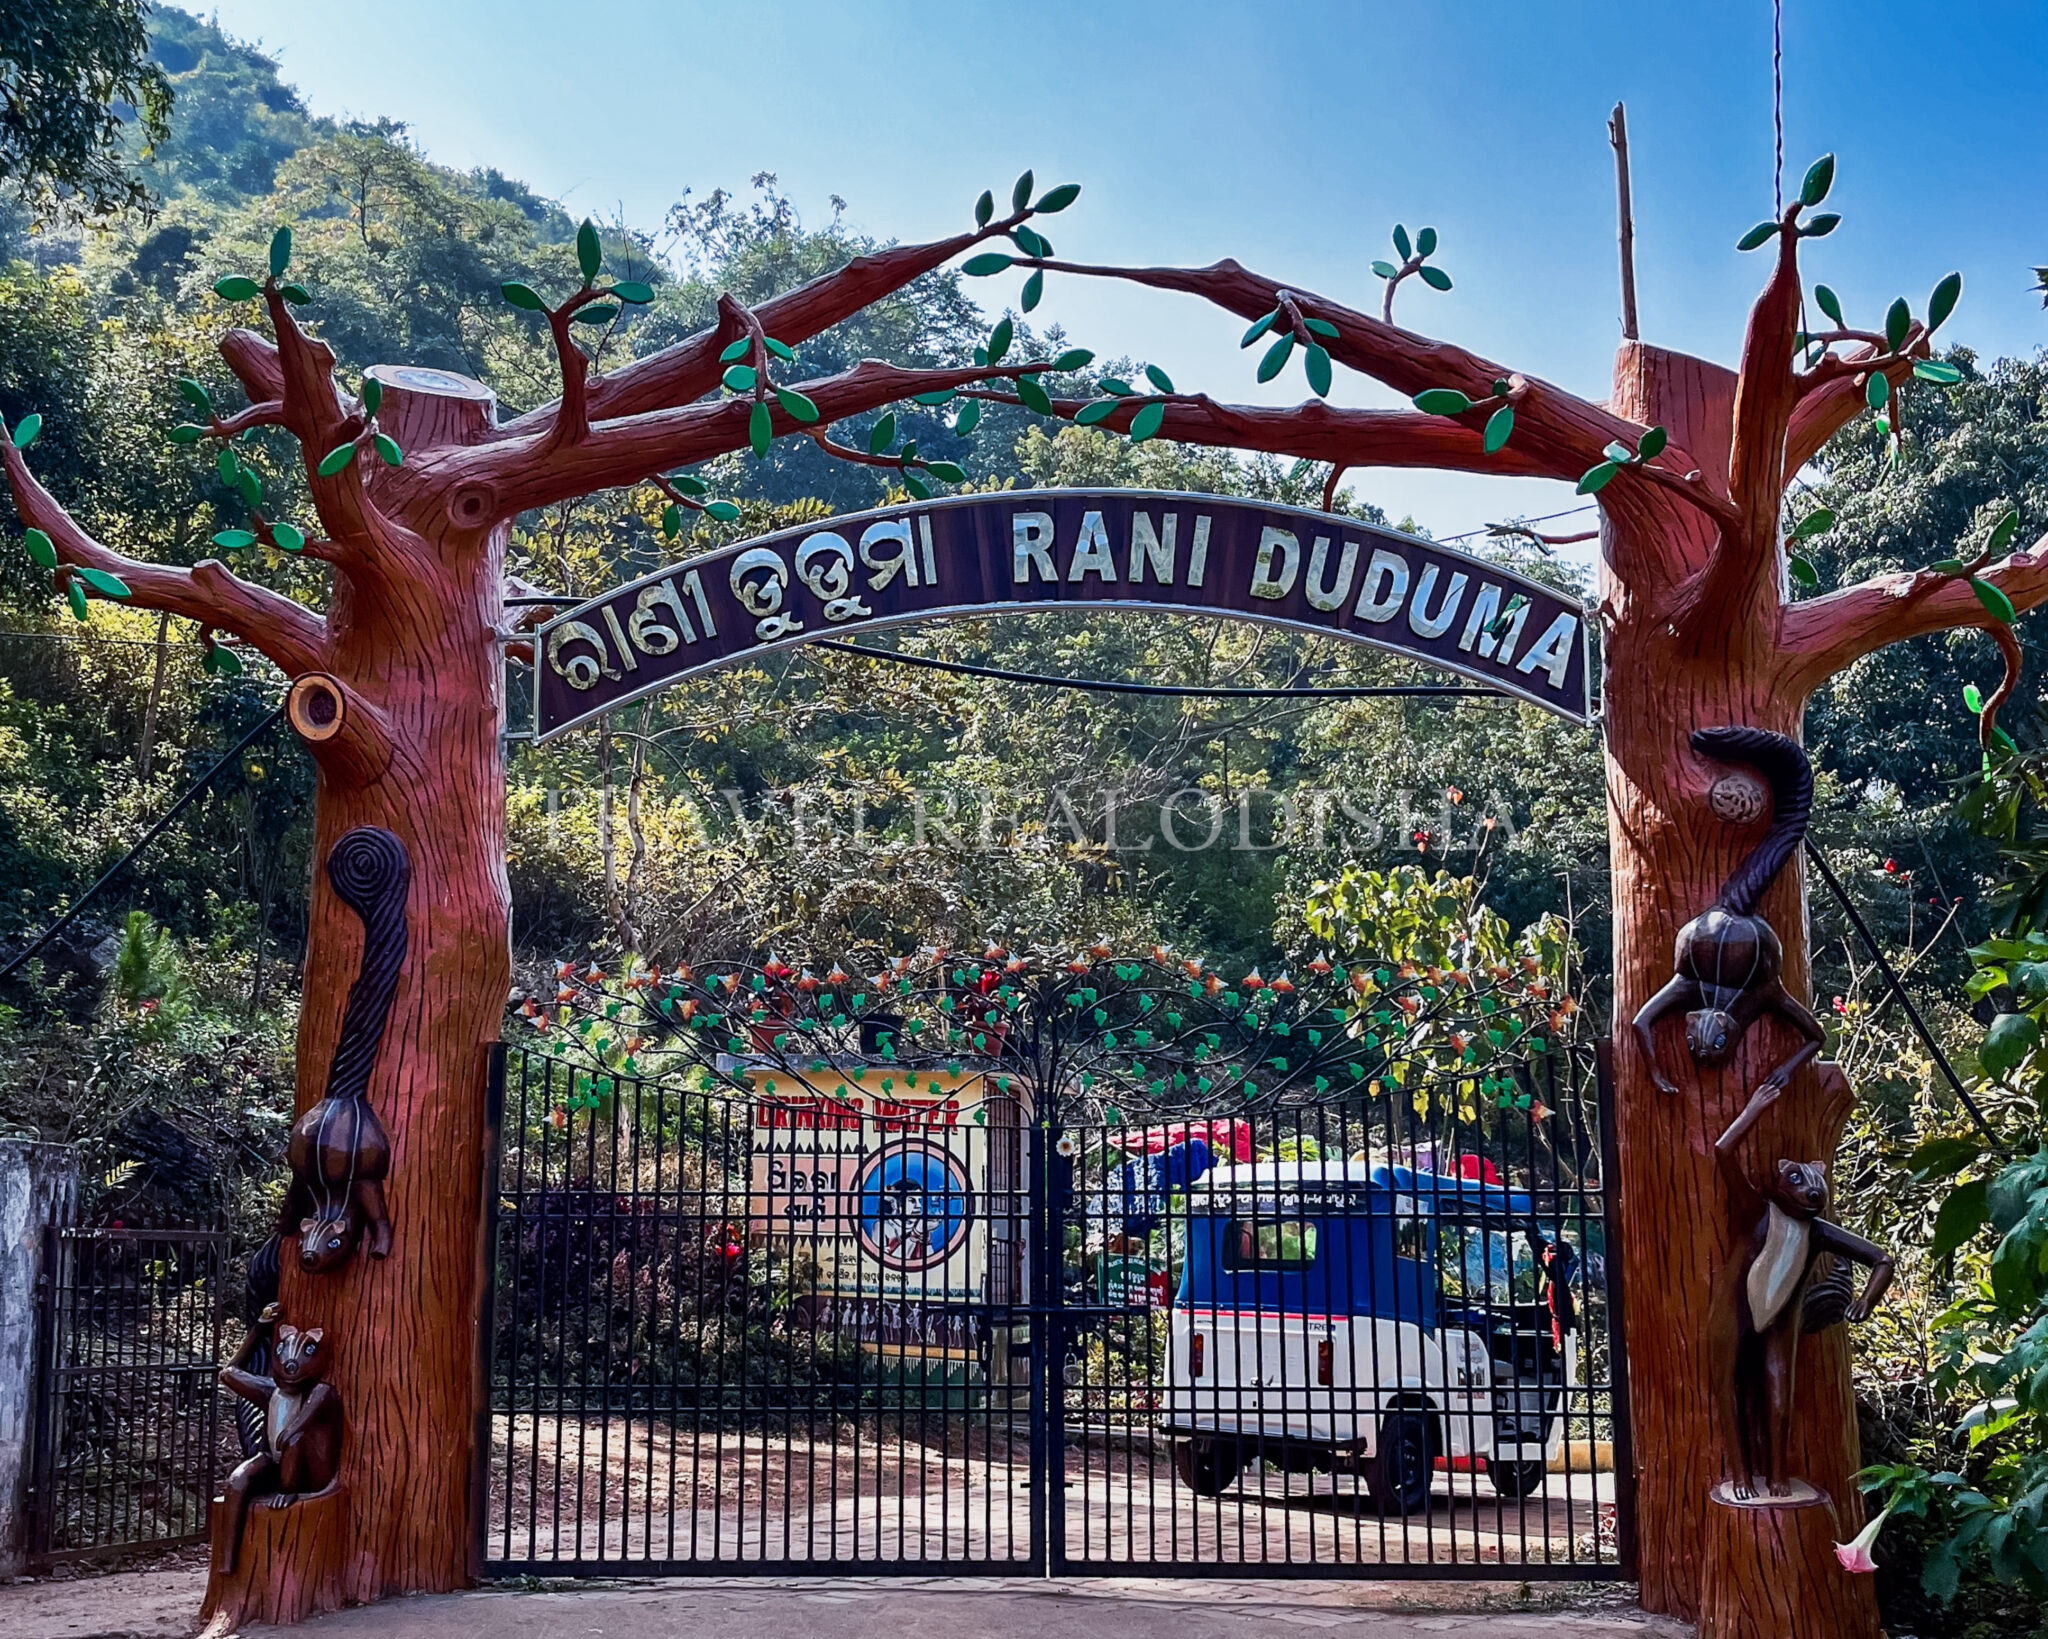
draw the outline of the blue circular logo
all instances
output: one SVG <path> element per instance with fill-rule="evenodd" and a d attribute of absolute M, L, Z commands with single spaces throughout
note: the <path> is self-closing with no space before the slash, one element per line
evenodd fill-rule
<path fill-rule="evenodd" d="M 964 1247 L 973 1217 L 972 1191 L 961 1163 L 942 1149 L 919 1139 L 887 1145 L 863 1164 L 853 1184 L 857 1236 L 863 1251 L 890 1269 L 909 1272 L 923 1270 L 943 1261 Z"/>

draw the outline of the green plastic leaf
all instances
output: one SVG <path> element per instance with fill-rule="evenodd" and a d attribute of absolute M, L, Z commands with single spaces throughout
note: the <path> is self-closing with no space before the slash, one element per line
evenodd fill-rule
<path fill-rule="evenodd" d="M 245 529 L 227 529 L 218 532 L 211 538 L 210 544 L 229 551 L 246 549 L 256 543 L 258 537 L 252 532 Z"/>
<path fill-rule="evenodd" d="M 1799 585 L 1810 589 L 1819 586 L 1819 576 L 1813 564 L 1803 556 L 1788 553 L 1787 561 L 1791 579 Z"/>
<path fill-rule="evenodd" d="M 1815 300 L 1825 315 L 1839 327 L 1846 325 L 1838 295 L 1826 284 L 1818 284 L 1815 288 Z"/>
<path fill-rule="evenodd" d="M 1991 1077 L 2001 1078 L 2020 1065 L 2041 1043 L 2041 1028 L 2031 1015 L 2023 1013 L 2000 1013 L 1988 1028 L 1978 1055 L 1980 1067 Z"/>
<path fill-rule="evenodd" d="M 370 415 L 376 415 L 381 405 L 382 385 L 376 378 L 366 378 L 363 384 L 361 399 L 365 412 Z"/>
<path fill-rule="evenodd" d="M 1303 326 L 1311 333 L 1329 340 L 1337 339 L 1340 333 L 1336 325 L 1328 321 L 1317 318 L 1306 318 Z"/>
<path fill-rule="evenodd" d="M 1019 377 L 1015 383 L 1020 400 L 1026 407 L 1041 415 L 1051 415 L 1055 413 L 1053 403 L 1049 395 L 1040 383 L 1032 377 Z"/>
<path fill-rule="evenodd" d="M 748 431 L 749 443 L 757 457 L 765 457 L 773 440 L 772 415 L 765 401 L 754 403 L 749 415 Z"/>
<path fill-rule="evenodd" d="M 320 477 L 332 477 L 344 470 L 354 458 L 357 447 L 352 443 L 345 443 L 330 451 L 320 462 L 316 470 Z"/>
<path fill-rule="evenodd" d="M 1291 333 L 1280 337 L 1265 353 L 1257 370 L 1257 380 L 1262 383 L 1270 381 L 1277 377 L 1285 367 L 1296 343 Z"/>
<path fill-rule="evenodd" d="M 1818 205 L 1826 198 L 1831 188 L 1835 172 L 1836 161 L 1834 154 L 1826 154 L 1812 164 L 1806 173 L 1803 180 L 1799 198 L 1802 205 L 1809 208 Z"/>
<path fill-rule="evenodd" d="M 1071 349 L 1060 354 L 1052 362 L 1051 369 L 1057 373 L 1066 373 L 1081 370 L 1093 361 L 1094 355 L 1092 351 L 1085 349 Z"/>
<path fill-rule="evenodd" d="M 931 499 L 932 493 L 930 486 L 913 474 L 906 473 L 903 477 L 904 488 L 916 499 L 922 501 Z"/>
<path fill-rule="evenodd" d="M 1003 271 L 1013 265 L 1013 257 L 999 252 L 986 252 L 972 257 L 962 265 L 962 273 L 970 277 L 987 277 Z"/>
<path fill-rule="evenodd" d="M 27 528 L 24 534 L 24 543 L 29 555 L 34 562 L 46 570 L 54 570 L 57 566 L 58 558 L 49 535 L 38 528 Z"/>
<path fill-rule="evenodd" d="M 668 481 L 674 488 L 689 496 L 701 496 L 707 494 L 710 486 L 703 480 L 693 475 L 685 473 L 678 473 L 670 476 Z"/>
<path fill-rule="evenodd" d="M 1450 275 L 1440 267 L 1433 265 L 1425 265 L 1418 270 L 1419 276 L 1427 285 L 1440 292 L 1448 291 L 1454 286 Z"/>
<path fill-rule="evenodd" d="M 205 426 L 187 423 L 174 426 L 169 434 L 170 442 L 180 445 L 196 443 L 205 436 L 208 430 Z"/>
<path fill-rule="evenodd" d="M 634 305 L 646 305 L 654 300 L 654 292 L 651 286 L 646 283 L 638 281 L 616 282 L 610 293 L 623 302 Z"/>
<path fill-rule="evenodd" d="M 1104 398 L 1090 402 L 1077 411 L 1073 418 L 1076 425 L 1089 426 L 1094 425 L 1104 420 L 1118 408 L 1120 400 L 1114 398 Z"/>
<path fill-rule="evenodd" d="M 1484 429 L 1483 446 L 1486 453 L 1496 453 L 1507 443 L 1514 426 L 1514 411 L 1511 405 L 1503 405 L 1490 416 Z"/>
<path fill-rule="evenodd" d="M 1033 208 L 1040 213 L 1056 213 L 1069 207 L 1079 196 L 1081 189 L 1079 184 L 1070 183 L 1056 186 L 1041 196 Z"/>
<path fill-rule="evenodd" d="M 1930 297 L 1928 308 L 1928 327 L 1930 334 L 1939 328 L 1952 313 L 1959 299 L 1962 288 L 1962 275 L 1958 272 L 1952 272 L 1937 283 Z"/>
<path fill-rule="evenodd" d="M 312 299 L 310 291 L 301 284 L 293 282 L 280 285 L 279 295 L 288 303 L 295 306 L 308 304 Z"/>
<path fill-rule="evenodd" d="M 1040 259 L 1051 257 L 1053 248 L 1050 242 L 1028 226 L 1020 224 L 1010 236 L 1027 258 Z"/>
<path fill-rule="evenodd" d="M 379 457 L 389 467 L 396 468 L 402 465 L 403 453 L 396 441 L 386 434 L 379 432 L 374 435 L 373 443 Z"/>
<path fill-rule="evenodd" d="M 1020 301 L 1022 309 L 1027 312 L 1034 310 L 1042 298 L 1044 287 L 1044 278 L 1042 270 L 1034 270 L 1023 286 Z"/>
<path fill-rule="evenodd" d="M 2005 593 L 1993 584 L 1980 578 L 1973 577 L 1970 582 L 1972 589 L 1981 605 L 1999 621 L 2009 624 L 2016 620 L 2016 610 Z"/>
<path fill-rule="evenodd" d="M 931 462 L 926 469 L 933 477 L 945 482 L 959 484 L 967 481 L 966 471 L 954 462 Z"/>
<path fill-rule="evenodd" d="M 1159 433 L 1165 417 L 1166 407 L 1163 403 L 1151 402 L 1140 408 L 1134 416 L 1130 425 L 1129 436 L 1133 443 L 1148 440 Z"/>
<path fill-rule="evenodd" d="M 1964 685 L 1963 698 L 1967 709 L 1974 715 L 1980 715 L 1984 708 L 1984 697 L 1975 682 Z M 1984 975 L 1980 974 L 1977 978 L 1981 979 Z"/>
<path fill-rule="evenodd" d="M 1594 494 L 1606 486 L 1620 469 L 1617 462 L 1607 461 L 1592 468 L 1579 479 L 1575 492 L 1579 494 Z"/>
<path fill-rule="evenodd" d="M 1033 172 L 1028 169 L 1019 176 L 1013 186 L 1012 197 L 1013 210 L 1020 213 L 1029 207 L 1034 181 Z"/>
<path fill-rule="evenodd" d="M 1328 351 L 1319 344 L 1311 344 L 1305 349 L 1304 360 L 1305 374 L 1312 391 L 1319 396 L 1328 396 L 1332 383 L 1332 364 Z"/>
<path fill-rule="evenodd" d="M 584 307 L 572 315 L 572 322 L 595 326 L 608 324 L 614 320 L 620 311 L 618 307 L 601 303 Z"/>
<path fill-rule="evenodd" d="M 274 234 L 269 249 L 269 270 L 272 278 L 281 278 L 288 268 L 292 252 L 292 229 L 288 226 L 280 226 Z"/>
<path fill-rule="evenodd" d="M 974 210 L 974 216 L 977 227 L 985 227 L 993 219 L 994 201 L 992 191 L 985 190 L 977 200 Z"/>
<path fill-rule="evenodd" d="M 888 449 L 895 439 L 897 423 L 893 412 L 885 412 L 871 430 L 868 441 L 868 453 L 878 455 Z"/>
<path fill-rule="evenodd" d="M 1937 360 L 1921 360 L 1914 363 L 1913 373 L 1916 378 L 1944 385 L 1951 385 L 1961 381 L 1962 375 L 1960 368 L 1950 362 Z"/>
<path fill-rule="evenodd" d="M 2001 516 L 1991 531 L 1986 544 L 1990 551 L 1997 552 L 2005 550 L 2012 542 L 2019 528 L 2020 516 L 2017 508 L 2011 508 Z"/>
<path fill-rule="evenodd" d="M 963 406 L 955 420 L 954 429 L 956 435 L 964 437 L 973 432 L 978 425 L 983 413 L 983 403 L 979 400 L 969 400 Z"/>
<path fill-rule="evenodd" d="M 1873 372 L 1867 380 L 1865 397 L 1869 406 L 1874 409 L 1881 409 L 1888 403 L 1890 395 L 1890 384 L 1888 378 L 1881 372 Z"/>
<path fill-rule="evenodd" d="M 745 357 L 753 347 L 752 336 L 742 336 L 726 346 L 719 355 L 719 362 L 729 364 Z"/>
<path fill-rule="evenodd" d="M 1758 248 L 1770 240 L 1778 232 L 1778 224 L 1773 221 L 1765 221 L 1757 224 L 1737 241 L 1737 251 L 1747 252 Z"/>
<path fill-rule="evenodd" d="M 1014 326 L 1008 315 L 999 320 L 991 332 L 987 347 L 989 365 L 998 364 L 1007 353 L 1014 336 Z"/>
<path fill-rule="evenodd" d="M 757 383 L 757 371 L 751 366 L 736 365 L 728 368 L 723 374 L 722 380 L 725 387 L 736 393 L 751 392 Z"/>
<path fill-rule="evenodd" d="M 1405 262 L 1413 256 L 1413 248 L 1405 225 L 1397 223 L 1392 231 L 1392 241 L 1401 260 Z"/>
<path fill-rule="evenodd" d="M 720 500 L 708 503 L 704 509 L 706 515 L 720 522 L 735 522 L 740 518 L 740 512 L 737 506 L 729 502 Z"/>
<path fill-rule="evenodd" d="M 1136 390 L 1132 385 L 1120 378 L 1104 377 L 1099 379 L 1097 385 L 1101 391 L 1121 397 L 1135 396 Z"/>
<path fill-rule="evenodd" d="M 224 484 L 233 485 L 239 478 L 241 469 L 239 461 L 233 450 L 224 448 L 217 454 L 216 467 L 218 476 Z"/>
<path fill-rule="evenodd" d="M 212 674 L 226 676 L 237 676 L 243 673 L 244 667 L 238 655 L 224 646 L 214 645 L 207 649 L 202 660 L 203 669 Z"/>
<path fill-rule="evenodd" d="M 1949 1255 L 1968 1242 L 1989 1221 L 1988 1182 L 1982 1178 L 1959 1185 L 1944 1201 L 1938 1213 L 1928 1251 L 1929 1258 L 1939 1259 Z"/>
<path fill-rule="evenodd" d="M 180 394 L 187 402 L 202 413 L 211 414 L 213 408 L 210 394 L 205 386 L 195 379 L 187 377 L 178 379 L 177 387 Z"/>
<path fill-rule="evenodd" d="M 546 311 L 546 305 L 540 296 L 526 284 L 514 281 L 501 284 L 501 295 L 508 304 L 519 309 L 538 312 Z"/>
<path fill-rule="evenodd" d="M 1669 436 L 1666 428 L 1659 425 L 1650 427 L 1638 442 L 1635 453 L 1637 460 L 1646 461 L 1653 459 L 1667 447 Z"/>
<path fill-rule="evenodd" d="M 116 599 L 124 599 L 132 595 L 127 584 L 111 573 L 93 567 L 80 567 L 74 573 L 96 592 L 105 597 Z"/>
<path fill-rule="evenodd" d="M 1433 254 L 1437 248 L 1438 242 L 1437 230 L 1430 226 L 1426 226 L 1418 230 L 1415 240 L 1415 255 L 1425 258 Z"/>
<path fill-rule="evenodd" d="M 1171 379 L 1165 371 L 1153 364 L 1146 364 L 1144 373 L 1150 383 L 1160 392 L 1166 394 L 1173 394 L 1176 390 Z"/>
<path fill-rule="evenodd" d="M 1910 309 L 1904 298 L 1896 298 L 1887 311 L 1885 333 L 1888 351 L 1897 352 L 1905 340 L 1912 323 Z"/>
<path fill-rule="evenodd" d="M 601 269 L 603 256 L 599 234 L 592 221 L 586 219 L 580 226 L 577 236 L 577 255 L 579 267 L 586 282 L 594 281 Z"/>
<path fill-rule="evenodd" d="M 228 276 L 217 281 L 214 287 L 215 293 L 224 300 L 237 301 L 252 299 L 261 293 L 261 286 L 255 281 L 243 276 Z"/>
<path fill-rule="evenodd" d="M 1832 233 L 1842 220 L 1838 213 L 1823 213 L 1812 218 L 1810 222 L 1799 230 L 1802 237 L 1822 237 Z"/>
<path fill-rule="evenodd" d="M 1244 334 L 1240 343 L 1241 348 L 1248 348 L 1258 339 L 1269 331 L 1279 320 L 1280 314 L 1277 309 L 1253 323 Z"/>
<path fill-rule="evenodd" d="M 88 604 L 84 588 L 78 580 L 74 579 L 67 584 L 66 591 L 67 601 L 76 619 L 82 622 L 88 620 Z"/>
<path fill-rule="evenodd" d="M 762 337 L 764 347 L 774 356 L 788 362 L 794 362 L 797 354 L 790 346 L 771 336 Z"/>
<path fill-rule="evenodd" d="M 271 526 L 270 533 L 275 544 L 282 550 L 292 553 L 297 553 L 303 550 L 305 543 L 305 536 L 297 527 L 287 523 L 278 523 Z"/>
<path fill-rule="evenodd" d="M 251 469 L 245 467 L 237 479 L 236 488 L 246 504 L 252 511 L 260 507 L 262 503 L 262 486 L 258 475 Z"/>
<path fill-rule="evenodd" d="M 1962 560 L 1954 558 L 1944 558 L 1929 565 L 1930 571 L 1951 575 L 1958 575 L 1966 572 L 1967 566 Z"/>
<path fill-rule="evenodd" d="M 1815 510 L 1799 521 L 1790 534 L 1791 540 L 1802 540 L 1822 534 L 1833 526 L 1838 516 L 1833 510 L 1823 507 Z"/>
<path fill-rule="evenodd" d="M 12 433 L 12 444 L 18 450 L 25 450 L 33 444 L 39 434 L 43 424 L 43 417 L 38 413 L 31 412 L 16 423 Z"/>
<path fill-rule="evenodd" d="M 661 528 L 665 537 L 672 539 L 681 532 L 682 516 L 680 507 L 672 501 L 664 505 L 661 517 Z"/>
<path fill-rule="evenodd" d="M 948 388 L 926 393 L 921 393 L 913 396 L 913 402 L 929 407 L 938 407 L 950 402 L 958 396 L 957 389 Z"/>
<path fill-rule="evenodd" d="M 1425 413 L 1442 416 L 1454 416 L 1463 414 L 1474 407 L 1473 401 L 1461 391 L 1440 388 L 1426 390 L 1414 398 L 1413 402 L 1417 408 Z"/>
<path fill-rule="evenodd" d="M 819 419 L 820 413 L 815 403 L 806 395 L 793 389 L 777 388 L 776 398 L 782 409 L 794 420 L 805 425 L 815 424 Z"/>

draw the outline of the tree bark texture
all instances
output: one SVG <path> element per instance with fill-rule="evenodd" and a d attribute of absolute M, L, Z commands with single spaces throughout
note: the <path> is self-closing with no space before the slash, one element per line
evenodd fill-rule
<path fill-rule="evenodd" d="M 248 1509 L 235 1571 L 227 1577 L 210 1577 L 201 1612 L 207 1638 L 231 1635 L 247 1623 L 291 1624 L 344 1603 L 346 1565 L 350 1555 L 350 1500 L 344 1488 L 279 1506 L 261 1498 Z"/>
<path fill-rule="evenodd" d="M 1761 1632 L 1796 1639 L 1873 1631 L 1868 1614 L 1870 1579 L 1846 1572 L 1834 1557 L 1832 1544 L 1846 1536 L 1833 1503 L 1824 1493 L 1765 1506 L 1736 1503 L 1721 1495 L 1712 1499 L 1705 1513 L 1704 1570 L 1697 1626 L 1701 1639 L 1744 1639 Z"/>

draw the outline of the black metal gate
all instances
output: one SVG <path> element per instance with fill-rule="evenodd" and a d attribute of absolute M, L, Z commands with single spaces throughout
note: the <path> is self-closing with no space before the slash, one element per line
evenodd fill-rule
<path fill-rule="evenodd" d="M 949 1095 L 862 1105 L 669 1081 L 606 1078 L 601 1110 L 587 1080 L 557 1059 L 505 1048 L 498 1061 L 499 1170 L 489 1191 L 488 1403 L 480 1418 L 479 1559 L 487 1574 L 979 1573 L 1594 1578 L 1631 1576 L 1628 1438 L 1607 1086 L 1591 1052 L 1534 1058 L 1481 1107 L 1418 1110 L 1404 1094 L 1206 1119 L 1061 1124 L 967 1078 Z"/>
<path fill-rule="evenodd" d="M 229 1236 L 196 1230 L 119 1230 L 50 1227 L 39 1325 L 40 1351 L 29 1504 L 31 1560 L 48 1563 L 203 1541 L 216 1479 L 223 1472 L 218 1381 Z"/>

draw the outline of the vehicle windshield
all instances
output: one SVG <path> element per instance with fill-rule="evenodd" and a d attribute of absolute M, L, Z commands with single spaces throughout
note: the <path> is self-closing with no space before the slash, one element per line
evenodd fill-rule
<path fill-rule="evenodd" d="M 1482 1225 L 1445 1219 L 1439 1223 L 1438 1268 L 1445 1297 L 1470 1303 L 1500 1306 L 1535 1303 L 1541 1298 L 1541 1276 L 1534 1245 L 1526 1230 L 1495 1224 Z"/>

